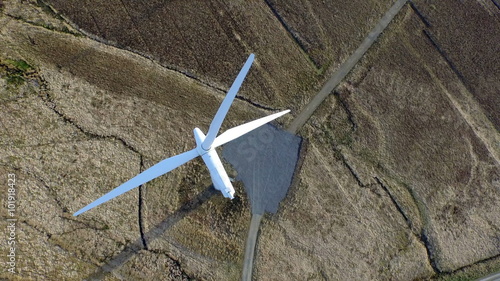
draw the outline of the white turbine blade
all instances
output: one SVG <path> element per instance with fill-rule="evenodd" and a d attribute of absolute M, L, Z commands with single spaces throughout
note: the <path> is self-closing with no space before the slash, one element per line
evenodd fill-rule
<path fill-rule="evenodd" d="M 76 212 L 73 216 L 76 216 L 97 206 L 107 201 L 128 191 L 145 183 L 170 171 L 180 166 L 199 155 L 195 148 L 194 149 L 178 155 L 165 159 L 149 168 L 138 175 L 119 186 L 83 208 Z"/>
<path fill-rule="evenodd" d="M 214 147 L 217 147 L 235 139 L 261 126 L 287 113 L 291 110 L 286 110 L 281 112 L 277 113 L 258 119 L 230 129 L 226 131 L 216 138 L 213 144 Z"/>
<path fill-rule="evenodd" d="M 236 78 L 223 101 L 210 125 L 207 135 L 205 139 L 202 144 L 203 148 L 208 150 L 211 146 L 215 139 L 223 121 L 237 93 L 251 66 L 253 62 L 254 58 L 254 54 L 250 54 L 250 55 Z"/>

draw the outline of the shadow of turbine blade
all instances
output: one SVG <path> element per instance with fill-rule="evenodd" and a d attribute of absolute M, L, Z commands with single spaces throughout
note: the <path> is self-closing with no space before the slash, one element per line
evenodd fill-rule
<path fill-rule="evenodd" d="M 149 243 L 162 235 L 170 228 L 190 213 L 199 207 L 217 193 L 212 184 L 195 197 L 180 207 L 171 215 L 144 234 L 144 240 Z M 139 237 L 132 243 L 126 246 L 124 250 L 109 260 L 106 264 L 102 266 L 94 273 L 86 278 L 85 280 L 103 280 L 107 275 L 123 265 L 132 257 L 144 248 L 142 238 Z"/>

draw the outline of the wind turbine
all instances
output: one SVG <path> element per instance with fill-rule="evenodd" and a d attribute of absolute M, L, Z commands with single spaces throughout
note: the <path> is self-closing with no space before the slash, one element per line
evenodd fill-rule
<path fill-rule="evenodd" d="M 254 54 L 251 53 L 232 85 L 223 101 L 210 125 L 207 136 L 198 128 L 194 128 L 194 136 L 196 143 L 196 148 L 163 160 L 119 186 L 73 214 L 76 216 L 128 191 L 160 176 L 174 169 L 199 156 L 201 156 L 209 170 L 215 189 L 220 190 L 224 197 L 233 199 L 235 191 L 218 155 L 215 148 L 235 139 L 279 117 L 289 112 L 290 110 L 282 111 L 247 123 L 230 129 L 226 131 L 217 137 L 218 132 L 225 117 L 240 87 L 254 60 Z"/>

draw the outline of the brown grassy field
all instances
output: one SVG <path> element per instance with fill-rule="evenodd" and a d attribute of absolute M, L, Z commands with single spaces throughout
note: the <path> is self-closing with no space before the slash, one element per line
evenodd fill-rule
<path fill-rule="evenodd" d="M 205 131 L 231 83 L 249 53 L 255 52 L 256 60 L 224 124 L 224 129 L 267 114 L 274 109 L 291 108 L 293 113 L 278 122 L 287 125 L 342 62 L 348 57 L 391 3 L 356 2 L 214 1 L 180 2 L 89 1 L 77 4 L 66 1 L 0 1 L 0 144 L 0 178 L 14 172 L 18 180 L 17 276 L 3 271 L 0 277 L 15 280 L 81 280 L 96 273 L 107 280 L 189 280 L 239 280 L 251 208 L 240 183 L 235 184 L 239 197 L 231 202 L 206 188 L 212 183 L 202 162 L 197 160 L 78 217 L 71 213 L 160 160 L 194 147 L 192 129 L 197 126 Z M 450 2 L 414 1 L 406 6 L 351 73 L 298 133 L 306 140 L 302 168 L 277 215 L 265 215 L 257 244 L 254 280 L 469 280 L 500 268 L 499 255 L 500 168 L 499 103 L 499 10 L 487 1 Z M 100 274 L 104 266 L 113 266 L 113 274 Z M 6 239 L 1 239 L 0 249 L 7 249 Z M 236 172 L 227 167 L 232 177 Z"/>

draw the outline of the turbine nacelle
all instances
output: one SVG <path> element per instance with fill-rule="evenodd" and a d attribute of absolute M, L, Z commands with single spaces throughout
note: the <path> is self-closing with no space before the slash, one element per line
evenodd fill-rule
<path fill-rule="evenodd" d="M 234 194 L 235 192 L 230 179 L 227 174 L 218 155 L 215 150 L 215 147 L 212 147 L 207 150 L 202 146 L 204 141 L 205 141 L 206 137 L 203 133 L 199 128 L 195 128 L 193 131 L 195 139 L 197 145 L 196 150 L 202 158 L 210 173 L 214 188 L 218 190 L 222 193 L 224 197 L 232 199 L 234 198 Z"/>
<path fill-rule="evenodd" d="M 212 148 L 206 149 L 202 147 L 202 146 L 204 139 L 205 141 L 206 136 L 200 129 L 196 127 L 193 131 L 194 136 L 196 143 L 196 150 L 199 154 L 201 156 L 209 151 Z"/>

